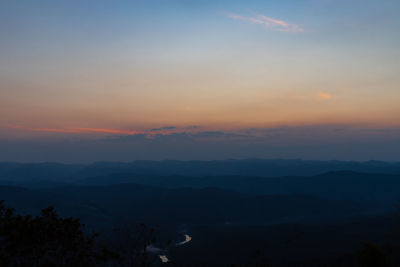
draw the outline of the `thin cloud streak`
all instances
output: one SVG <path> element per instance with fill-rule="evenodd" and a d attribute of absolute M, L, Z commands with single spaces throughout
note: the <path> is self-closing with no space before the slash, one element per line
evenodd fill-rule
<path fill-rule="evenodd" d="M 19 129 L 21 130 L 35 132 L 61 133 L 81 134 L 96 133 L 118 134 L 132 135 L 135 134 L 142 134 L 147 133 L 146 131 L 136 130 L 127 130 L 115 129 L 93 128 L 32 128 L 17 126 L 10 126 L 9 128 Z"/>
<path fill-rule="evenodd" d="M 185 128 L 181 129 L 174 126 L 170 126 L 158 128 L 149 129 L 145 130 L 128 130 L 120 129 L 98 128 L 37 128 L 18 126 L 8 126 L 8 128 L 22 130 L 22 131 L 31 132 L 56 133 L 63 134 L 61 133 L 68 134 L 101 134 L 124 135 L 144 135 L 148 136 L 159 135 L 166 135 L 184 131 L 192 130 Z"/>
<path fill-rule="evenodd" d="M 268 17 L 264 15 L 258 15 L 254 17 L 247 17 L 235 14 L 229 13 L 225 15 L 227 16 L 227 17 L 235 20 L 246 21 L 254 24 L 258 24 L 263 26 L 269 29 L 274 31 L 289 32 L 304 32 L 304 29 L 298 25 L 289 23 L 285 21 L 280 20 Z"/>

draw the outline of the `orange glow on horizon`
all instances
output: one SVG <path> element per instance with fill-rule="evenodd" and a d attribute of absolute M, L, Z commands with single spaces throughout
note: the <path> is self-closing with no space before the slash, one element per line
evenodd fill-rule
<path fill-rule="evenodd" d="M 93 128 L 71 128 L 67 129 L 49 128 L 30 128 L 15 126 L 9 128 L 12 128 L 19 129 L 27 131 L 39 132 L 60 133 L 70 133 L 74 134 L 87 133 L 98 133 L 119 134 L 130 135 L 141 134 L 151 134 L 152 132 L 140 130 L 127 130 L 115 129 Z"/>

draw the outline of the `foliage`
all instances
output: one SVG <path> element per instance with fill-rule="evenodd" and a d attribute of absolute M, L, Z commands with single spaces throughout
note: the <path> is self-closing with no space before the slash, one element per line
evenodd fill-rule
<path fill-rule="evenodd" d="M 83 226 L 78 219 L 70 218 L 60 218 L 53 207 L 43 209 L 40 216 L 23 215 L 16 215 L 13 209 L 5 207 L 3 201 L 0 201 L 0 266 L 35 266 L 39 267 L 54 266 L 98 266 L 118 256 L 104 248 L 98 245 L 96 241 L 96 234 L 86 236 L 83 231 Z"/>
<path fill-rule="evenodd" d="M 385 252 L 377 246 L 373 244 L 365 242 L 364 244 L 363 242 L 363 250 L 359 253 L 357 258 L 358 266 L 363 267 L 383 267 L 387 266 L 387 261 L 386 259 L 387 257 Z"/>

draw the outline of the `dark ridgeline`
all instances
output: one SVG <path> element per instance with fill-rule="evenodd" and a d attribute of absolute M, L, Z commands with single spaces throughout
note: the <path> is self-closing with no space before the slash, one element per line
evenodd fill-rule
<path fill-rule="evenodd" d="M 203 161 L 141 161 L 129 163 L 97 163 L 90 165 L 71 165 L 52 163 L 34 164 L 0 163 L 0 199 L 5 200 L 5 206 L 15 208 L 14 214 L 1 204 L 1 249 L 3 265 L 16 266 L 131 266 L 151 265 L 200 266 L 227 266 L 232 263 L 241 266 L 399 266 L 400 230 L 394 205 L 400 197 L 400 164 L 380 162 L 331 162 L 288 160 L 228 160 L 207 162 Z M 180 245 L 184 234 L 189 234 L 192 239 L 188 244 Z M 170 262 L 162 263 L 158 255 L 164 255 Z M 40 210 L 53 205 L 61 217 L 52 209 Z M 92 236 L 92 232 L 99 232 L 100 236 Z"/>
<path fill-rule="evenodd" d="M 127 163 L 117 162 L 99 162 L 87 165 L 81 164 L 37 163 L 14 163 L 0 162 L 0 177 L 1 181 L 7 181 L 15 183 L 46 182 L 52 182 L 56 183 L 76 181 L 90 177 L 104 176 L 118 174 L 128 174 L 142 176 L 168 176 L 172 175 L 197 177 L 214 176 L 246 176 L 263 177 L 298 176 L 311 176 L 333 171 L 350 171 L 366 173 L 400 174 L 400 162 L 386 162 L 376 161 L 360 162 L 336 161 L 283 160 L 247 159 L 245 160 L 198 161 L 175 161 L 171 160 L 159 161 L 136 161 Z"/>

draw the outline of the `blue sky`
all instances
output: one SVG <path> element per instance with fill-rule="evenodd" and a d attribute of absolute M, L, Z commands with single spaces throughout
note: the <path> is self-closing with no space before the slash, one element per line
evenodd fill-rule
<path fill-rule="evenodd" d="M 41 1 L 2 1 L 0 13 L 0 94 L 0 142 L 9 148 L 22 142 L 53 142 L 63 140 L 100 140 L 106 135 L 115 136 L 147 135 L 151 139 L 157 134 L 170 135 L 186 133 L 194 135 L 204 132 L 238 133 L 253 129 L 272 129 L 281 127 L 310 129 L 325 127 L 327 132 L 318 134 L 321 144 L 334 145 L 336 137 L 328 134 L 330 128 L 346 127 L 349 143 L 356 139 L 353 128 L 368 132 L 372 129 L 386 129 L 377 136 L 368 135 L 372 143 L 396 142 L 391 133 L 400 127 L 400 52 L 399 48 L 400 2 L 392 0 L 306 0 L 276 1 L 236 0 L 192 1 L 186 0 L 107 1 L 97 0 Z M 297 148 L 303 143 L 283 148 L 285 142 L 273 143 L 270 139 L 264 140 L 265 148 L 274 144 L 276 153 L 266 154 L 256 152 L 253 136 L 247 138 L 248 148 L 240 147 L 235 157 L 258 155 L 265 157 L 318 157 L 318 151 Z M 396 159 L 387 147 L 397 147 L 384 145 L 376 159 Z M 174 158 L 186 156 L 165 153 L 166 148 L 160 145 L 157 153 Z M 362 159 L 366 154 L 359 145 L 352 157 Z M 176 127 L 175 131 L 167 130 L 155 133 L 150 130 L 166 126 Z M 347 153 L 332 153 L 331 158 L 344 158 Z M 286 135 L 287 142 L 292 143 L 293 135 Z M 279 153 L 279 147 L 288 153 Z M 6 153 L 0 159 L 8 160 Z M 303 131 L 293 133 L 309 135 Z M 211 144 L 209 154 L 214 154 Z M 329 158 L 328 150 L 323 157 Z"/>

